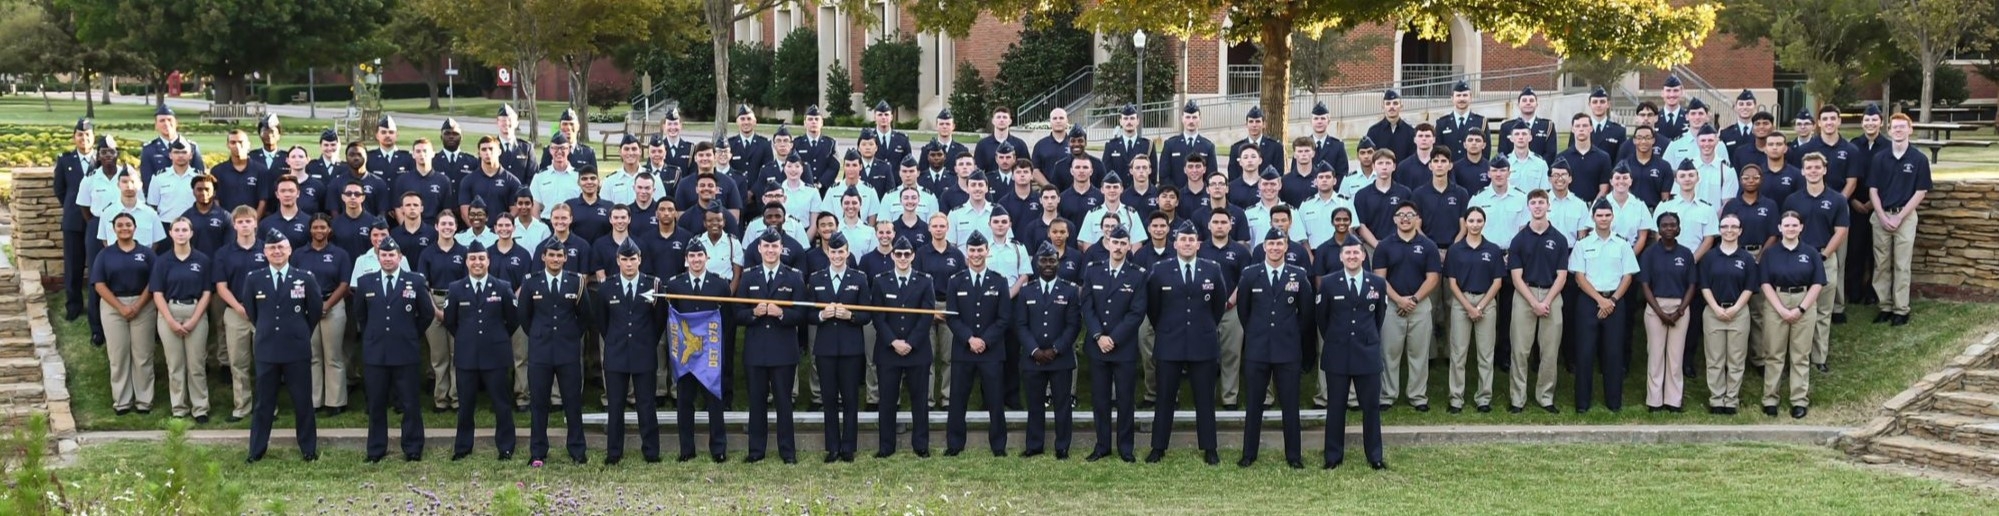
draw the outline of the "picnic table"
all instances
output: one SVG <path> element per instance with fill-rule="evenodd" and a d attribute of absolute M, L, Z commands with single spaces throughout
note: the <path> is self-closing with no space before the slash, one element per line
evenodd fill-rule
<path fill-rule="evenodd" d="M 1969 147 L 1986 148 L 1992 146 L 1994 142 L 1987 140 L 1949 140 L 1927 139 L 1911 139 L 1910 144 L 1929 150 L 1932 156 L 1932 162 L 1938 162 L 1940 150 L 1947 147 Z"/>
<path fill-rule="evenodd" d="M 1923 123 L 1919 122 L 1911 124 L 1912 129 L 1926 132 L 1929 140 L 1951 140 L 1954 132 L 1962 130 L 1972 130 L 1976 127 L 1966 124 L 1946 122 L 1933 122 Z"/>

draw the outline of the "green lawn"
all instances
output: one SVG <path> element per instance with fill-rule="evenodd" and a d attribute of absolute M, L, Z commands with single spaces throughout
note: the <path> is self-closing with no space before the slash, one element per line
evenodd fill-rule
<path fill-rule="evenodd" d="M 434 458 L 418 463 L 362 464 L 360 450 L 330 448 L 317 463 L 299 463 L 295 451 L 279 450 L 261 464 L 244 465 L 235 447 L 196 447 L 220 464 L 222 477 L 244 489 L 247 509 L 281 506 L 293 512 L 367 513 L 487 513 L 498 489 L 517 485 L 563 513 L 869 513 L 1188 514 L 1475 513 L 1900 514 L 1971 514 L 1999 510 L 1999 500 L 1984 492 L 1853 465 L 1832 450 L 1814 447 L 1742 443 L 1695 445 L 1484 445 L 1403 447 L 1388 449 L 1389 471 L 1369 471 L 1358 456 L 1333 473 L 1317 469 L 1291 470 L 1270 454 L 1252 470 L 1203 466 L 1192 453 L 1177 453 L 1158 464 L 972 456 L 921 459 L 905 454 L 886 460 L 863 458 L 852 464 L 822 464 L 810 453 L 798 465 L 691 462 L 650 464 L 632 460 L 618 466 L 553 464 L 535 470 L 522 462 L 498 463 L 486 452 L 456 463 Z M 68 496 L 112 498 L 137 476 L 156 475 L 166 467 L 157 443 L 115 443 L 85 448 L 75 466 L 55 471 Z"/>
<path fill-rule="evenodd" d="M 400 113 L 451 115 L 481 119 L 493 118 L 501 104 L 514 103 L 503 99 L 470 98 L 462 97 L 454 99 L 440 97 L 438 109 L 430 109 L 429 98 L 401 99 L 390 99 L 382 101 L 384 112 Z M 552 121 L 568 106 L 568 102 L 556 101 L 542 101 L 537 104 L 544 118 Z M 329 110 L 337 114 L 345 109 L 348 103 L 344 101 L 327 102 L 323 101 L 316 104 L 323 113 Z M 620 108 L 611 112 L 622 113 L 624 109 Z M 525 107 L 515 102 L 517 110 Z M 599 112 L 593 108 L 592 113 Z"/>
<path fill-rule="evenodd" d="M 1581 416 L 1572 412 L 1573 379 L 1565 372 L 1557 385 L 1557 405 L 1564 413 L 1551 415 L 1531 407 L 1525 414 L 1507 414 L 1506 375 L 1495 375 L 1495 411 L 1483 414 L 1470 410 L 1454 415 L 1443 410 L 1448 398 L 1446 361 L 1433 362 L 1430 391 L 1433 410 L 1421 414 L 1402 404 L 1383 416 L 1387 425 L 1512 424 L 1857 424 L 1871 415 L 1876 407 L 1958 351 L 1990 322 L 1999 318 L 1999 305 L 1929 301 L 1919 302 L 1914 308 L 1921 323 L 1897 328 L 1867 323 L 1875 312 L 1868 307 L 1851 307 L 1853 323 L 1836 327 L 1831 374 L 1813 376 L 1813 416 L 1803 420 L 1763 417 L 1756 409 L 1763 391 L 1760 375 L 1746 374 L 1742 394 L 1744 414 L 1732 418 L 1705 414 L 1706 389 L 1704 377 L 1687 381 L 1685 414 L 1646 413 L 1643 406 L 1645 361 L 1643 335 L 1634 336 L 1635 353 L 1626 383 L 1626 411 L 1613 415 L 1600 407 Z M 114 416 L 111 409 L 107 361 L 103 348 L 90 345 L 84 321 L 62 322 L 60 294 L 51 297 L 78 425 L 85 430 L 157 430 L 168 414 L 164 360 L 158 360 L 155 411 L 149 415 Z M 230 424 L 221 419 L 229 413 L 231 400 L 227 370 L 210 368 L 211 412 L 215 417 L 206 428 L 247 428 L 247 421 Z M 365 392 L 356 389 L 351 397 L 348 414 L 318 421 L 321 427 L 365 427 Z M 422 387 L 427 427 L 449 428 L 456 424 L 454 415 L 428 413 L 429 389 Z M 599 383 L 586 383 L 586 411 L 598 411 Z M 1080 391 L 1084 411 L 1091 405 L 1089 388 Z M 1304 390 L 1314 393 L 1315 378 L 1307 377 Z M 1191 397 L 1183 387 L 1182 407 L 1191 407 Z M 738 375 L 738 393 L 744 390 L 745 375 Z M 737 397 L 737 411 L 746 408 L 747 400 Z M 289 417 L 280 417 L 276 424 L 288 427 Z M 516 414 L 517 421 L 525 425 L 527 414 Z M 934 423 L 942 423 L 943 414 L 933 414 Z M 1087 368 L 1080 381 L 1087 387 Z"/>

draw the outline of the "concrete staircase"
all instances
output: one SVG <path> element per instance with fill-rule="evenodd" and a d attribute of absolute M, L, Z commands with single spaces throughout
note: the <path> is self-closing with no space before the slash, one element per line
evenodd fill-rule
<path fill-rule="evenodd" d="M 1840 438 L 1838 446 L 1849 454 L 1865 462 L 1877 464 L 1897 464 L 1915 468 L 1988 478 L 1999 477 L 1999 333 L 1990 333 L 1948 362 L 1944 368 L 1923 378 L 1906 391 L 1889 400 L 1868 424 L 1849 431 Z"/>

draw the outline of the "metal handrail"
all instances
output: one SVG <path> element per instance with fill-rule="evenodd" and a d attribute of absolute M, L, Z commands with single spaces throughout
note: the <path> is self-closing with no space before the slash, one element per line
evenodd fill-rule
<path fill-rule="evenodd" d="M 1388 81 L 1346 86 L 1321 91 L 1315 95 L 1324 98 L 1367 92 L 1375 92 L 1392 88 L 1401 90 L 1441 86 L 1447 88 L 1460 80 L 1471 82 L 1551 75 L 1559 72 L 1559 64 L 1546 64 L 1491 71 L 1467 72 L 1442 76 L 1420 81 Z M 1157 127 L 1176 122 L 1177 118 L 1172 115 L 1181 106 L 1175 101 L 1159 101 L 1138 106 L 1147 127 Z M 1231 95 L 1190 100 L 1202 108 L 1244 101 L 1244 96 Z M 1085 114 L 1092 119 L 1105 117 L 1116 118 L 1120 106 L 1098 106 Z M 1289 111 L 1288 122 L 1310 119 L 1309 112 L 1294 109 Z M 1310 99 L 1314 93 L 1294 89 L 1290 101 L 1295 105 L 1302 99 Z M 1244 94 L 1248 98 L 1254 98 L 1256 93 Z M 1167 112 L 1163 116 L 1154 111 Z"/>
<path fill-rule="evenodd" d="M 1048 111 L 1052 110 L 1058 103 L 1064 106 L 1093 92 L 1095 65 L 1087 65 L 1068 75 L 1061 84 L 1029 99 L 1016 108 L 1013 115 L 1016 126 L 1044 120 Z"/>

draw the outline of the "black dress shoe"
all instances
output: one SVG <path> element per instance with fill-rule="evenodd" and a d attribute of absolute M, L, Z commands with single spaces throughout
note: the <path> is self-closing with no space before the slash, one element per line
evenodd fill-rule
<path fill-rule="evenodd" d="M 1492 409 L 1491 405 L 1487 404 L 1476 405 L 1477 412 L 1482 413 L 1489 413 Z"/>
<path fill-rule="evenodd" d="M 605 458 L 604 463 L 606 465 L 616 465 L 620 463 L 623 457 L 619 456 L 611 456 Z"/>
<path fill-rule="evenodd" d="M 1456 406 L 1447 406 L 1446 412 L 1452 414 L 1458 414 L 1462 413 L 1462 407 Z"/>
<path fill-rule="evenodd" d="M 302 454 L 302 461 L 307 462 L 312 462 L 316 461 L 319 457 L 317 453 L 313 453 Z"/>
<path fill-rule="evenodd" d="M 1894 313 L 1885 312 L 1878 312 L 1872 322 L 1875 324 L 1880 324 L 1892 321 Z"/>
<path fill-rule="evenodd" d="M 992 450 L 992 455 L 995 457 L 1008 457 L 1008 452 L 1003 449 Z"/>
<path fill-rule="evenodd" d="M 1247 456 L 1243 456 L 1245 457 L 1240 458 L 1237 464 L 1240 468 L 1248 468 L 1253 466 L 1257 459 Z"/>
<path fill-rule="evenodd" d="M 827 463 L 829 464 L 838 461 L 839 454 L 835 452 L 828 451 L 823 459 L 823 463 Z"/>
<path fill-rule="evenodd" d="M 1425 413 L 1429 412 L 1430 408 L 1429 404 L 1417 404 L 1413 406 L 1414 410 Z"/>
<path fill-rule="evenodd" d="M 1062 450 L 1058 449 L 1054 453 L 1056 460 L 1066 460 L 1069 456 L 1069 450 Z"/>
<path fill-rule="evenodd" d="M 1808 407 L 1800 406 L 1793 406 L 1790 412 L 1791 417 L 1795 419 L 1802 419 L 1808 415 Z"/>
<path fill-rule="evenodd" d="M 106 342 L 105 336 L 101 335 L 93 335 L 91 341 L 93 345 L 100 347 L 104 346 Z"/>
<path fill-rule="evenodd" d="M 260 461 L 263 458 L 260 456 L 250 456 L 245 458 L 245 464 L 254 464 Z"/>
<path fill-rule="evenodd" d="M 378 455 L 371 455 L 364 458 L 364 462 L 372 464 L 374 463 L 378 463 L 384 459 L 384 456 Z"/>
<path fill-rule="evenodd" d="M 1664 409 L 1672 413 L 1684 413 L 1684 408 L 1680 406 L 1670 405 L 1666 405 Z"/>
<path fill-rule="evenodd" d="M 419 452 L 418 454 L 405 454 L 404 458 L 406 462 L 417 462 L 422 460 L 422 456 Z"/>
<path fill-rule="evenodd" d="M 1347 404 L 1345 408 L 1349 411 L 1358 411 L 1361 407 L 1357 404 Z"/>
<path fill-rule="evenodd" d="M 677 456 L 676 461 L 684 463 L 690 461 L 695 458 L 696 455 L 693 453 L 683 453 Z"/>
<path fill-rule="evenodd" d="M 1324 410 L 1328 408 L 1327 404 L 1313 403 L 1313 409 L 1318 410 Z"/>
<path fill-rule="evenodd" d="M 878 459 L 887 458 L 893 456 L 894 452 L 886 450 L 879 450 L 873 454 L 873 457 Z"/>
<path fill-rule="evenodd" d="M 1157 463 L 1164 459 L 1165 454 L 1165 450 L 1155 449 L 1149 452 L 1145 459 L 1146 463 Z"/>
<path fill-rule="evenodd" d="M 1738 407 L 1725 407 L 1723 410 L 1725 415 L 1729 416 L 1733 416 L 1738 415 L 1739 411 Z"/>
<path fill-rule="evenodd" d="M 1555 405 L 1549 404 L 1551 405 L 1543 405 L 1541 408 L 1546 412 L 1552 414 L 1557 414 L 1561 411 Z"/>
<path fill-rule="evenodd" d="M 855 459 L 853 452 L 844 452 L 840 454 L 840 461 L 846 463 L 853 463 Z"/>
<path fill-rule="evenodd" d="M 1029 458 L 1041 455 L 1045 451 L 1038 449 L 1029 449 L 1020 454 L 1022 458 Z M 995 451 L 995 456 L 1003 456 L 1004 452 L 1002 451 Z"/>
<path fill-rule="evenodd" d="M 794 456 L 788 456 L 786 457 L 782 457 L 781 459 L 784 464 L 796 464 L 798 459 Z"/>
<path fill-rule="evenodd" d="M 1656 406 L 1651 406 L 1649 405 L 1646 407 L 1647 413 L 1656 413 L 1661 411 L 1664 407 Z"/>
<path fill-rule="evenodd" d="M 1127 463 L 1135 463 L 1136 459 L 1134 455 L 1130 453 L 1120 453 L 1120 460 Z"/>
<path fill-rule="evenodd" d="M 648 455 L 643 458 L 643 460 L 648 463 L 659 463 L 662 461 L 662 457 L 658 455 Z"/>
<path fill-rule="evenodd" d="M 1591 409 L 1588 407 L 1577 407 L 1574 409 L 1574 413 L 1579 415 L 1588 413 Z"/>
<path fill-rule="evenodd" d="M 1891 326 L 1903 326 L 1909 324 L 1909 316 L 1906 314 L 1896 314 Z"/>
<path fill-rule="evenodd" d="M 879 403 L 869 403 L 864 406 L 864 411 L 869 412 L 879 412 Z"/>
<path fill-rule="evenodd" d="M 955 457 L 961 454 L 963 450 L 962 448 L 947 448 L 943 454 L 947 457 Z"/>
<path fill-rule="evenodd" d="M 1383 403 L 1378 405 L 1381 412 L 1388 412 L 1393 409 L 1394 405 L 1390 403 Z"/>
<path fill-rule="evenodd" d="M 1287 466 L 1293 469 L 1303 469 L 1304 465 L 1301 459 L 1287 459 Z"/>
<path fill-rule="evenodd" d="M 1720 415 L 1724 413 L 1723 407 L 1711 406 L 1707 409 L 1708 414 L 1713 415 Z"/>
<path fill-rule="evenodd" d="M 1847 321 L 1847 316 L 1843 313 L 1836 313 L 1832 315 L 1831 320 L 1833 324 L 1845 324 Z"/>
<path fill-rule="evenodd" d="M 1778 415 L 1779 411 L 1778 407 L 1773 405 L 1767 405 L 1763 407 L 1763 412 L 1766 416 L 1773 417 Z"/>
<path fill-rule="evenodd" d="M 1385 461 L 1370 461 L 1369 465 L 1372 469 L 1377 470 L 1384 470 L 1388 468 Z"/>
<path fill-rule="evenodd" d="M 1338 468 L 1342 465 L 1343 461 L 1341 460 L 1327 460 L 1323 463 L 1322 468 L 1324 470 L 1334 470 Z"/>
<path fill-rule="evenodd" d="M 571 455 L 572 462 L 576 464 L 587 464 L 588 462 L 587 455 Z"/>
<path fill-rule="evenodd" d="M 1110 455 L 1109 453 L 1104 451 L 1094 451 L 1085 457 L 1085 462 L 1096 462 Z"/>
<path fill-rule="evenodd" d="M 513 456 L 513 451 L 503 451 L 498 453 L 497 458 L 500 461 L 507 461 L 512 460 Z"/>
<path fill-rule="evenodd" d="M 714 463 L 725 463 L 727 460 L 727 455 L 718 453 L 719 454 L 714 454 L 710 457 Z"/>
<path fill-rule="evenodd" d="M 1220 462 L 1220 457 L 1217 451 L 1213 450 L 1206 450 L 1204 453 L 1204 462 L 1211 466 L 1218 465 Z"/>
<path fill-rule="evenodd" d="M 926 449 L 918 449 L 913 451 L 916 456 L 920 458 L 929 458 L 931 454 L 930 450 Z"/>
<path fill-rule="evenodd" d="M 1819 363 L 1812 366 L 1817 372 L 1822 374 L 1829 373 L 1829 366 L 1825 363 Z"/>
<path fill-rule="evenodd" d="M 1240 409 L 1238 404 L 1231 403 L 1229 404 L 1224 404 L 1222 408 L 1227 411 L 1236 411 Z"/>
<path fill-rule="evenodd" d="M 1150 410 L 1155 407 L 1155 403 L 1152 401 L 1143 401 L 1136 406 L 1137 410 Z"/>
<path fill-rule="evenodd" d="M 1509 406 L 1508 412 L 1514 414 L 1519 414 L 1524 412 L 1524 406 Z"/>
<path fill-rule="evenodd" d="M 127 415 L 132 411 L 129 409 L 114 409 L 114 416 L 123 416 Z"/>
<path fill-rule="evenodd" d="M 749 455 L 745 458 L 745 464 L 753 464 L 762 461 L 765 457 L 762 455 L 757 455 L 753 454 Z"/>
<path fill-rule="evenodd" d="M 527 404 L 516 404 L 514 410 L 516 412 L 528 412 L 529 408 Z"/>
<path fill-rule="evenodd" d="M 208 424 L 210 421 L 210 417 L 206 415 L 202 415 L 194 417 L 194 422 L 197 424 Z"/>
<path fill-rule="evenodd" d="M 430 411 L 434 414 L 442 414 L 450 411 L 451 409 L 448 407 L 433 407 Z"/>
<path fill-rule="evenodd" d="M 233 424 L 241 422 L 244 418 L 237 416 L 232 415 L 226 418 L 225 417 L 225 422 Z"/>

